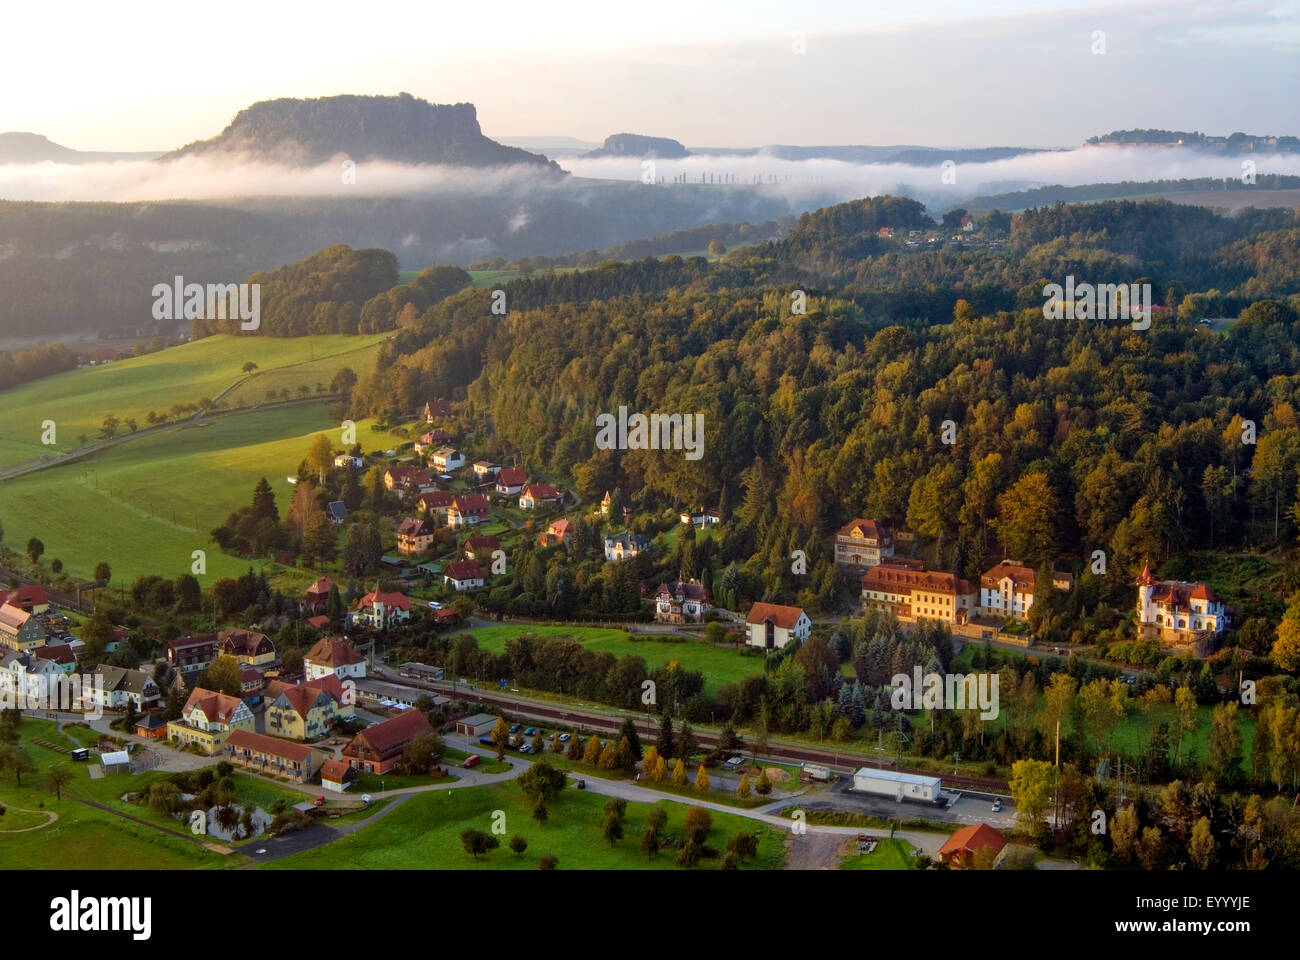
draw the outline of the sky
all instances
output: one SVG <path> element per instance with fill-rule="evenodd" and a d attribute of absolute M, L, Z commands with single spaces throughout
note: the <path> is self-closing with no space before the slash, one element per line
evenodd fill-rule
<path fill-rule="evenodd" d="M 473 102 L 488 136 L 569 136 L 597 142 L 618 131 L 672 137 L 690 146 L 873 144 L 1075 146 L 1091 135 L 1134 126 L 1195 130 L 1210 133 L 1300 134 L 1300 0 L 1089 2 L 1085 0 L 910 0 L 903 2 L 820 0 L 618 3 L 571 0 L 557 3 L 323 2 L 281 5 L 233 0 L 219 5 L 152 2 L 106 4 L 74 0 L 57 8 L 31 3 L 9 5 L 2 16 L 10 42 L 0 63 L 0 131 L 29 131 L 81 150 L 164 150 L 216 135 L 241 108 L 261 99 L 406 92 L 438 103 Z"/>

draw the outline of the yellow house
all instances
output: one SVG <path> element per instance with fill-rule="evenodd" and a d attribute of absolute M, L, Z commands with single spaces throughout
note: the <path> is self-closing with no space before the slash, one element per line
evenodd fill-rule
<path fill-rule="evenodd" d="M 196 687 L 185 704 L 180 720 L 168 722 L 167 735 L 169 740 L 182 746 L 194 744 L 210 755 L 219 752 L 231 732 L 238 729 L 252 732 L 255 728 L 255 718 L 246 704 L 239 698 Z"/>
<path fill-rule="evenodd" d="M 270 735 L 297 740 L 315 740 L 327 735 L 331 722 L 337 717 L 351 717 L 354 712 L 354 698 L 337 677 L 332 675 L 295 685 L 274 682 L 268 688 L 267 696 L 268 704 L 265 713 L 265 729 Z"/>

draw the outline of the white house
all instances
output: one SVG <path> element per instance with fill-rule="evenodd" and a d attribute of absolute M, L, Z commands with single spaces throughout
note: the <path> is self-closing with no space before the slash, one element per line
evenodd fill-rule
<path fill-rule="evenodd" d="M 89 698 L 106 708 L 117 709 L 123 708 L 129 701 L 138 710 L 145 710 L 158 705 L 161 699 L 161 691 L 152 677 L 142 671 L 102 664 L 94 669 L 95 676 L 102 679 L 93 685 Z"/>
<path fill-rule="evenodd" d="M 1156 581 L 1147 564 L 1138 579 L 1138 601 L 1137 608 L 1139 628 L 1143 635 L 1158 638 L 1167 643 L 1191 647 L 1198 656 L 1208 655 L 1213 649 L 1213 638 L 1222 633 L 1228 624 L 1226 606 L 1214 590 L 1205 584 L 1179 581 Z"/>
<path fill-rule="evenodd" d="M 450 446 L 443 446 L 434 451 L 430 459 L 430 465 L 444 472 L 463 467 L 466 461 L 462 452 Z"/>
<path fill-rule="evenodd" d="M 632 558 L 642 552 L 649 550 L 651 542 L 648 538 L 628 532 L 616 536 L 604 538 L 604 554 L 607 561 L 619 561 Z"/>
<path fill-rule="evenodd" d="M 340 454 L 334 458 L 334 465 L 337 467 L 352 467 L 355 469 L 361 469 L 364 465 L 364 458 L 352 456 L 348 454 Z"/>
<path fill-rule="evenodd" d="M 352 622 L 363 622 L 377 629 L 385 629 L 396 624 L 406 622 L 410 617 L 410 600 L 406 595 L 399 593 L 384 593 L 372 592 L 359 599 L 357 609 L 351 613 Z"/>
<path fill-rule="evenodd" d="M 351 645 L 337 639 L 321 638 L 303 658 L 306 681 L 310 681 L 333 675 L 340 679 L 353 678 L 364 678 L 366 674 L 366 662 L 364 657 Z"/>
<path fill-rule="evenodd" d="M 473 560 L 462 560 L 447 564 L 444 570 L 444 580 L 452 585 L 455 590 L 462 591 L 480 588 L 485 585 L 483 573 L 477 562 Z"/>
<path fill-rule="evenodd" d="M 784 647 L 791 639 L 807 640 L 811 633 L 811 621 L 803 610 L 799 607 L 762 603 L 754 603 L 747 617 L 747 644 L 770 650 Z"/>

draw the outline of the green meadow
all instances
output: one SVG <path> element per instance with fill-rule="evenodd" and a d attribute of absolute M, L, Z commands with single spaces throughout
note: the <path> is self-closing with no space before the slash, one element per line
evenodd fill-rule
<path fill-rule="evenodd" d="M 217 398 L 227 391 L 236 388 L 222 403 L 233 407 L 232 397 L 245 405 L 265 402 L 266 391 L 287 389 L 296 397 L 299 384 L 307 384 L 314 393 L 317 382 L 327 387 L 337 369 L 350 365 L 359 375 L 369 370 L 377 345 L 387 334 L 349 337 L 338 335 L 294 338 L 218 335 L 140 357 L 70 371 L 20 386 L 2 394 L 5 417 L 0 420 L 0 467 L 80 448 L 82 434 L 92 442 L 99 438 L 103 419 L 111 413 L 124 423 L 134 417 L 140 429 L 146 429 L 148 412 L 169 412 L 173 406 Z M 55 422 L 55 444 L 42 444 L 45 420 Z M 241 369 L 248 361 L 258 365 L 251 377 Z"/>
<path fill-rule="evenodd" d="M 20 728 L 20 745 L 29 753 L 37 770 L 23 775 L 21 787 L 9 771 L 0 776 L 0 802 L 8 809 L 0 821 L 0 869 L 175 869 L 218 868 L 227 866 L 230 858 L 204 849 L 192 840 L 137 823 L 72 799 L 69 792 L 153 821 L 156 815 L 119 799 L 124 792 L 138 790 L 164 774 L 153 772 L 135 775 L 123 773 L 109 774 L 96 781 L 89 776 L 90 763 L 74 763 L 66 755 L 33 742 L 36 738 L 71 748 L 75 746 L 51 722 L 27 719 Z M 59 800 L 45 785 L 46 774 L 51 764 L 62 764 L 74 774 Z M 44 826 L 46 812 L 57 814 L 57 820 Z M 183 833 L 182 824 L 169 822 L 170 829 Z"/>
<path fill-rule="evenodd" d="M 249 502 L 256 482 L 264 475 L 270 482 L 283 515 L 294 490 L 285 477 L 296 472 L 314 437 L 323 432 L 341 446 L 338 423 L 328 415 L 325 400 L 214 419 L 204 425 L 183 424 L 126 442 L 94 456 L 0 483 L 0 515 L 5 525 L 7 543 L 19 546 L 35 535 L 45 543 L 44 564 L 57 557 L 71 576 L 90 577 L 97 562 L 105 560 L 113 567 L 115 583 L 129 582 L 143 573 L 173 576 L 190 571 L 192 550 L 207 550 L 207 574 L 199 579 L 207 587 L 217 578 L 242 574 L 250 562 L 220 553 L 209 534 L 232 510 Z M 358 425 L 358 438 L 367 448 L 388 439 Z"/>
<path fill-rule="evenodd" d="M 685 639 L 679 642 L 650 639 L 634 639 L 623 630 L 608 628 L 517 625 L 502 625 L 481 628 L 470 631 L 482 649 L 498 653 L 504 651 L 507 641 L 523 633 L 534 633 L 541 636 L 568 636 L 579 641 L 588 649 L 598 652 L 610 652 L 617 658 L 629 654 L 642 657 L 650 671 L 673 660 L 679 661 L 684 669 L 699 671 L 705 676 L 705 694 L 712 696 L 720 686 L 763 672 L 763 659 L 743 656 L 738 650 L 713 646 L 700 641 Z"/>
<path fill-rule="evenodd" d="M 675 869 L 676 850 L 663 850 L 652 861 L 639 851 L 639 842 L 651 804 L 628 803 L 623 838 L 612 847 L 602 837 L 606 797 L 568 787 L 548 806 L 548 822 L 541 826 L 531 818 L 531 805 L 512 780 L 500 784 L 420 793 L 355 834 L 321 847 L 266 864 L 265 869 L 382 869 L 535 870 L 538 857 L 549 854 L 557 858 L 557 869 Z M 722 854 L 730 837 L 739 831 L 759 832 L 758 856 L 741 869 L 778 869 L 784 861 L 783 833 L 739 816 L 710 811 L 712 826 L 705 844 Z M 464 849 L 459 834 L 468 827 L 491 833 L 496 811 L 504 812 L 506 835 L 498 837 L 501 846 L 475 861 Z M 657 804 L 669 817 L 660 839 L 683 838 L 686 805 L 663 800 Z M 518 833 L 529 842 L 522 858 L 508 848 L 508 839 Z M 695 870 L 717 869 L 718 859 L 701 860 Z"/>

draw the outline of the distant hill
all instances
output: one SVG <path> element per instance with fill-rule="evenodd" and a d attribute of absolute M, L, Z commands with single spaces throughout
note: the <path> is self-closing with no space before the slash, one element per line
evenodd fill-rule
<path fill-rule="evenodd" d="M 0 132 L 0 164 L 12 163 L 16 164 L 52 162 L 67 164 L 78 164 L 150 159 L 159 156 L 158 152 L 119 152 L 79 151 L 50 141 L 46 136 L 28 132 Z"/>
<path fill-rule="evenodd" d="M 1300 152 L 1300 139 L 1295 136 L 1254 135 L 1238 132 L 1225 136 L 1206 135 L 1198 131 L 1181 131 L 1157 129 L 1130 129 L 1113 131 L 1104 135 L 1091 137 L 1085 143 L 1090 146 L 1109 146 L 1113 145 L 1169 147 L 1228 153 L 1265 153 L 1280 152 L 1289 153 Z"/>
<path fill-rule="evenodd" d="M 673 139 L 625 133 L 608 136 L 602 147 L 584 154 L 586 158 L 615 157 L 634 157 L 664 159 L 679 159 L 689 156 L 690 152 L 679 142 Z"/>
<path fill-rule="evenodd" d="M 238 154 L 297 164 L 318 164 L 342 155 L 355 161 L 389 161 L 413 164 L 437 164 L 476 167 L 516 165 L 536 166 L 541 171 L 562 175 L 559 166 L 538 154 L 497 143 L 481 133 L 474 105 L 467 103 L 451 105 L 433 104 L 403 92 L 396 96 L 337 96 L 312 99 L 279 99 L 259 102 L 239 112 L 221 134 L 209 140 L 197 141 L 158 158 L 165 162 L 191 156 Z"/>

